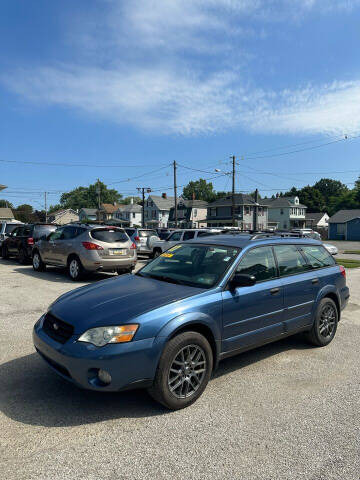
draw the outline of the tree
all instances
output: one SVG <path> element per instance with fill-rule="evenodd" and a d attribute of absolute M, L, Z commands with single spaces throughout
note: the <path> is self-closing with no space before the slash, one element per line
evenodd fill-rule
<path fill-rule="evenodd" d="M 48 210 L 48 214 L 55 212 L 59 210 L 61 210 L 64 208 L 59 204 L 54 204 L 56 205 L 51 205 Z"/>
<path fill-rule="evenodd" d="M 0 208 L 9 208 L 13 209 L 14 208 L 12 204 L 13 203 L 11 203 L 4 199 L 0 199 Z"/>
<path fill-rule="evenodd" d="M 330 197 L 338 196 L 341 195 L 348 190 L 347 186 L 340 181 L 326 178 L 322 178 L 312 186 L 316 189 L 322 194 L 324 198 L 326 203 Z"/>
<path fill-rule="evenodd" d="M 187 199 L 191 199 L 202 200 L 209 202 L 213 201 L 216 197 L 216 193 L 211 182 L 208 183 L 205 179 L 201 178 L 195 181 L 190 181 L 183 189 L 183 197 Z"/>
<path fill-rule="evenodd" d="M 142 199 L 139 197 L 135 196 L 133 197 L 128 197 L 121 199 L 121 204 L 127 205 L 131 203 L 131 199 L 133 199 L 133 203 L 136 204 L 142 204 Z"/>
<path fill-rule="evenodd" d="M 34 215 L 33 208 L 31 205 L 27 204 L 21 204 L 23 205 L 19 205 L 15 210 L 14 208 L 14 213 L 15 219 L 21 221 L 25 223 L 30 223 L 34 221 Z"/>
<path fill-rule="evenodd" d="M 311 186 L 307 186 L 302 188 L 299 192 L 299 199 L 300 203 L 307 206 L 307 212 L 320 212 L 325 210 L 325 200 L 321 192 L 317 189 Z"/>
<path fill-rule="evenodd" d="M 82 208 L 98 208 L 98 197 L 97 188 L 100 188 L 100 197 L 101 203 L 119 203 L 122 197 L 122 196 L 116 189 L 108 189 L 104 183 L 99 180 L 94 184 L 93 184 L 88 187 L 83 187 L 81 186 L 69 192 L 62 194 L 60 200 L 61 208 L 70 208 L 76 210 Z"/>

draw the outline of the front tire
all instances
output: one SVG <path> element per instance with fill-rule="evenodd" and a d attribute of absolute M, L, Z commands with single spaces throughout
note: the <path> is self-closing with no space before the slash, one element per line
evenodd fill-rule
<path fill-rule="evenodd" d="M 71 257 L 68 262 L 68 274 L 71 279 L 71 280 L 76 281 L 80 280 L 83 276 L 84 274 L 84 270 L 80 261 L 77 257 Z"/>
<path fill-rule="evenodd" d="M 201 395 L 205 389 L 210 378 L 213 366 L 213 355 L 211 347 L 209 343 L 205 337 L 197 332 L 190 331 L 179 334 L 168 342 L 165 347 L 161 356 L 152 387 L 149 390 L 150 395 L 157 401 L 169 409 L 176 410 L 184 408 L 195 402 Z"/>
<path fill-rule="evenodd" d="M 8 250 L 6 246 L 2 246 L 1 254 L 3 259 L 5 259 L 5 260 L 10 258 L 10 256 Z"/>
<path fill-rule="evenodd" d="M 33 269 L 36 271 L 41 272 L 45 271 L 46 267 L 46 265 L 42 260 L 39 252 L 37 251 L 35 251 L 33 255 L 32 263 L 33 265 Z"/>
<path fill-rule="evenodd" d="M 339 314 L 335 302 L 329 298 L 323 298 L 320 302 L 317 309 L 313 326 L 307 336 L 309 342 L 316 346 L 322 347 L 328 345 L 334 338 L 337 329 Z"/>

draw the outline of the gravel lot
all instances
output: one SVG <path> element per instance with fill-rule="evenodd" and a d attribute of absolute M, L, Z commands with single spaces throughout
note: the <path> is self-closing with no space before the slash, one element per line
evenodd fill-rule
<path fill-rule="evenodd" d="M 190 408 L 171 414 L 152 401 L 145 391 L 111 394 L 81 391 L 56 376 L 34 352 L 31 339 L 32 325 L 57 296 L 80 285 L 72 283 L 60 272 L 54 269 L 42 274 L 33 272 L 31 266 L 20 266 L 14 261 L 0 261 L 0 410 L 0 470 L 2 479 L 46 480 L 71 479 L 97 480 L 102 479 L 237 479 L 256 480 L 291 479 L 358 480 L 360 476 L 360 367 L 360 269 L 348 270 L 348 283 L 351 289 L 351 301 L 343 316 L 335 339 L 330 346 L 320 349 L 308 347 L 301 336 L 293 337 L 222 362 L 218 371 L 200 400 Z"/>

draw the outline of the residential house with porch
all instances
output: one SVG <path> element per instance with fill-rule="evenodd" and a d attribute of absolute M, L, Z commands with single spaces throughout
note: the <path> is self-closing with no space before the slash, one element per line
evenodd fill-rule
<path fill-rule="evenodd" d="M 177 226 L 180 228 L 198 228 L 206 226 L 207 210 L 208 203 L 204 201 L 200 200 L 189 200 L 180 198 L 177 203 Z M 170 208 L 169 216 L 168 227 L 175 227 L 175 206 Z"/>
<path fill-rule="evenodd" d="M 279 196 L 275 198 L 264 198 L 261 202 L 268 207 L 268 226 L 278 229 L 283 229 L 287 230 L 295 228 L 305 228 L 306 218 L 306 212 L 307 206 L 300 204 L 298 196 L 290 197 L 281 197 Z"/>
<path fill-rule="evenodd" d="M 145 222 L 145 226 L 155 228 L 159 227 L 166 228 L 168 225 L 170 210 L 174 205 L 175 201 L 174 197 L 169 197 L 165 192 L 160 196 L 150 195 L 145 202 L 144 212 Z"/>
<path fill-rule="evenodd" d="M 97 221 L 98 217 L 98 210 L 95 208 L 81 208 L 79 211 L 79 220 L 80 222 L 93 221 Z"/>
<path fill-rule="evenodd" d="M 137 226 L 141 226 L 142 218 L 142 206 L 133 202 L 133 199 L 131 198 L 130 204 L 120 205 L 118 209 L 115 213 L 115 218 L 123 220 L 127 222 L 127 226 L 132 227 Z"/>
<path fill-rule="evenodd" d="M 249 195 L 239 193 L 241 194 L 235 194 L 235 226 L 239 227 L 242 230 L 261 230 L 267 228 L 268 220 L 268 209 L 261 199 L 259 203 L 255 202 L 254 198 Z M 207 217 L 206 221 L 208 227 L 213 227 L 232 226 L 232 195 L 228 195 L 209 204 L 207 208 Z"/>

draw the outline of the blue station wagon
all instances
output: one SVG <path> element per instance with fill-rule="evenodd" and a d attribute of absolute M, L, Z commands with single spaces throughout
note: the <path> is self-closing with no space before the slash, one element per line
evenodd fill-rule
<path fill-rule="evenodd" d="M 317 346 L 326 346 L 334 338 L 342 309 L 346 306 L 349 296 L 344 268 L 338 265 L 318 240 L 299 238 L 282 238 L 276 235 L 225 234 L 191 241 L 175 245 L 145 266 L 137 273 L 109 279 L 68 292 L 57 299 L 35 325 L 33 335 L 35 348 L 50 367 L 64 378 L 83 388 L 101 391 L 119 391 L 131 388 L 148 388 L 151 396 L 171 410 L 189 406 L 202 394 L 218 362 L 222 359 L 299 332 L 304 332 L 311 343 Z"/>

